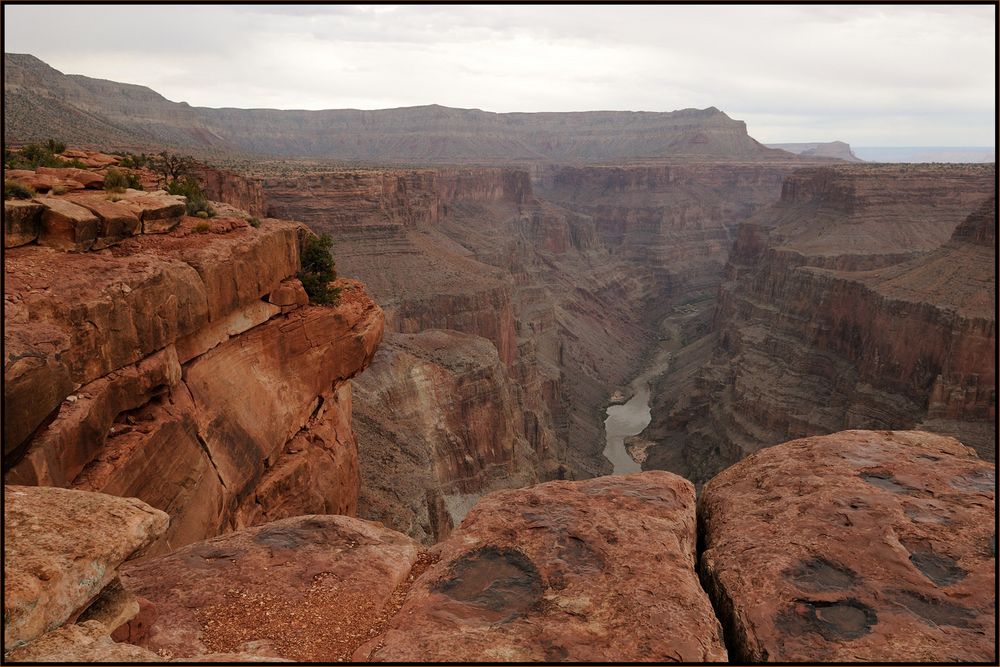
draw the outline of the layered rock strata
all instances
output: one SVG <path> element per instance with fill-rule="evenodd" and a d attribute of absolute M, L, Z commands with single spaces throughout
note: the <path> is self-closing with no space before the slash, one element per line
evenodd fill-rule
<path fill-rule="evenodd" d="M 740 661 L 815 662 L 992 662 L 996 660 L 995 468 L 953 439 L 922 432 L 848 431 L 827 436 L 803 439 L 764 449 L 722 472 L 705 486 L 698 506 L 704 550 L 700 560 L 701 576 L 723 620 L 732 657 Z"/>
<path fill-rule="evenodd" d="M 497 488 L 526 486 L 538 481 L 536 453 L 525 436 L 513 386 L 495 347 L 482 337 L 431 328 L 418 334 L 387 334 L 368 370 L 352 383 L 355 402 L 354 429 L 363 450 L 360 456 L 363 484 L 358 513 L 428 543 L 442 539 L 462 519 L 468 506 L 484 493 Z"/>
<path fill-rule="evenodd" d="M 677 353 L 670 372 L 653 389 L 653 421 L 641 437 L 652 443 L 643 467 L 675 470 L 699 483 L 752 451 L 794 437 L 826 433 L 846 428 L 926 428 L 961 437 L 988 459 L 995 458 L 995 242 L 994 168 L 965 165 L 913 167 L 842 167 L 802 171 L 786 179 L 781 202 L 742 225 L 729 259 L 710 336 Z"/>
<path fill-rule="evenodd" d="M 557 199 L 559 206 L 535 196 L 528 172 L 513 169 L 351 170 L 264 178 L 263 185 L 272 213 L 299 219 L 336 237 L 339 270 L 363 279 L 386 311 L 388 329 L 411 334 L 430 328 L 457 330 L 491 340 L 507 367 L 526 436 L 538 454 L 541 479 L 570 475 L 582 477 L 607 473 L 600 412 L 608 397 L 608 387 L 626 383 L 657 338 L 659 321 L 676 310 L 704 310 L 711 302 L 722 273 L 731 232 L 741 220 L 780 196 L 781 182 L 793 167 L 716 164 L 598 168 L 550 167 L 535 173 L 544 197 Z"/>
<path fill-rule="evenodd" d="M 298 280 L 300 239 L 307 231 L 299 224 L 267 219 L 254 229 L 242 217 L 220 215 L 208 223 L 184 216 L 170 233 L 134 236 L 102 252 L 66 253 L 33 244 L 5 252 L 5 471 L 7 482 L 68 487 L 137 497 L 172 515 L 171 527 L 152 549 L 162 551 L 236 527 L 309 512 L 355 512 L 359 484 L 356 440 L 350 428 L 350 379 L 368 364 L 382 336 L 383 315 L 357 282 L 345 281 L 338 307 L 310 306 Z M 87 275 L 87 281 L 65 280 L 67 275 Z"/>

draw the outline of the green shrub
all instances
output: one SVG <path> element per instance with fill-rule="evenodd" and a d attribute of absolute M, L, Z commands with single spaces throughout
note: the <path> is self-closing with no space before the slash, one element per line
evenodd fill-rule
<path fill-rule="evenodd" d="M 130 153 L 119 152 L 113 154 L 120 156 L 119 165 L 121 167 L 132 169 L 137 169 L 150 166 L 152 158 L 144 153 L 138 155 Z"/>
<path fill-rule="evenodd" d="M 331 288 L 329 284 L 337 278 L 334 262 L 331 253 L 332 239 L 327 233 L 317 237 L 313 235 L 306 236 L 303 243 L 301 255 L 301 269 L 298 276 L 309 297 L 311 302 L 324 305 L 336 305 L 339 300 L 340 288 Z"/>
<path fill-rule="evenodd" d="M 87 168 L 79 159 L 67 160 L 60 158 L 55 154 L 66 150 L 65 143 L 50 139 L 45 143 L 34 143 L 25 145 L 19 152 L 5 150 L 4 157 L 4 164 L 6 168 L 15 169 L 35 169 L 39 167 L 68 167 Z"/>
<path fill-rule="evenodd" d="M 104 190 L 111 192 L 124 192 L 129 186 L 129 181 L 128 174 L 116 168 L 112 167 L 107 170 L 104 179 Z"/>
<path fill-rule="evenodd" d="M 195 215 L 200 218 L 207 219 L 209 218 L 207 211 L 201 210 L 197 211 L 196 211 Z"/>
<path fill-rule="evenodd" d="M 206 222 L 202 222 L 204 223 L 198 223 L 194 228 L 195 233 L 207 233 L 210 229 L 210 225 Z"/>
<path fill-rule="evenodd" d="M 187 176 L 171 181 L 166 188 L 170 194 L 184 196 L 187 200 L 187 214 L 193 216 L 197 215 L 201 212 L 205 213 L 207 217 L 214 217 L 217 213 L 209 203 L 198 181 L 194 178 Z"/>
<path fill-rule="evenodd" d="M 256 217 L 251 217 L 248 221 L 249 224 L 254 228 L 259 228 L 261 224 L 261 221 Z"/>
<path fill-rule="evenodd" d="M 31 187 L 23 185 L 15 181 L 5 180 L 4 187 L 4 199 L 30 199 L 36 195 L 35 191 Z"/>

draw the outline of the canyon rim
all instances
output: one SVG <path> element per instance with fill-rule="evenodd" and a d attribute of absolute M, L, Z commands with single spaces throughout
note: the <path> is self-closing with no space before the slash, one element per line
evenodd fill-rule
<path fill-rule="evenodd" d="M 4 663 L 509 662 L 996 663 L 996 232 L 995 103 L 983 53 L 993 60 L 995 2 L 951 7 L 733 6 L 729 15 L 707 6 L 551 7 L 332 5 L 49 7 L 4 3 Z M 857 146 L 898 147 L 894 155 L 951 156 L 955 161 L 876 162 Z"/>

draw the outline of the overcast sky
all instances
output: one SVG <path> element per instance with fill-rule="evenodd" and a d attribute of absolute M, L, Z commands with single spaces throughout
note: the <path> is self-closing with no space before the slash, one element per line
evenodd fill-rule
<path fill-rule="evenodd" d="M 747 123 L 751 135 L 764 142 L 845 140 L 857 146 L 993 145 L 995 111 L 994 6 L 638 6 L 124 6 L 120 5 L 4 6 L 5 51 L 33 54 L 63 72 L 146 85 L 174 101 L 212 107 L 329 108 L 389 108 L 433 103 L 492 111 L 576 111 L 602 109 L 659 111 L 714 106 Z"/>

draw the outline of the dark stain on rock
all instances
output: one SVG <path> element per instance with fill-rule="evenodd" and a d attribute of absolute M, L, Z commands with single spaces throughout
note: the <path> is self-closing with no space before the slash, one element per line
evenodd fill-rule
<path fill-rule="evenodd" d="M 776 617 L 776 626 L 792 634 L 815 633 L 821 635 L 825 640 L 833 642 L 860 638 L 870 633 L 871 629 L 878 621 L 875 610 L 853 598 L 848 598 L 832 602 L 809 600 L 796 600 L 791 608 Z"/>
<path fill-rule="evenodd" d="M 873 470 L 871 471 L 862 471 L 859 475 L 863 480 L 877 487 L 890 492 L 899 494 L 912 492 L 916 490 L 904 484 L 895 479 L 893 475 L 887 471 Z"/>
<path fill-rule="evenodd" d="M 992 496 L 996 488 L 995 472 L 991 469 L 977 469 L 965 474 L 959 475 L 953 478 L 949 481 L 949 485 L 960 490 L 987 493 Z"/>
<path fill-rule="evenodd" d="M 557 539 L 558 558 L 568 566 L 569 572 L 577 574 L 602 572 L 604 568 L 604 557 L 581 538 L 571 535 L 562 535 Z"/>
<path fill-rule="evenodd" d="M 448 575 L 431 586 L 432 590 L 443 594 L 455 600 L 471 604 L 501 615 L 498 620 L 509 621 L 523 615 L 540 601 L 543 593 L 542 579 L 537 569 L 529 558 L 518 550 L 503 547 L 486 546 L 467 553 L 456 559 L 450 565 Z"/>
<path fill-rule="evenodd" d="M 301 530 L 282 527 L 263 529 L 253 538 L 255 542 L 271 547 L 285 549 L 296 549 L 310 542 Z"/>
<path fill-rule="evenodd" d="M 199 544 L 177 554 L 186 565 L 193 568 L 208 568 L 217 567 L 218 561 L 227 563 L 243 555 L 244 550 L 227 545 L 214 544 L 208 542 L 203 544 Z"/>
<path fill-rule="evenodd" d="M 929 508 L 913 506 L 908 505 L 904 509 L 905 516 L 915 523 L 926 523 L 946 525 L 951 522 L 950 518 L 941 514 L 941 510 L 936 510 Z"/>
<path fill-rule="evenodd" d="M 890 600 L 897 605 L 931 625 L 945 625 L 962 628 L 969 628 L 976 616 L 974 612 L 966 608 L 913 591 L 900 590 L 890 592 Z"/>
<path fill-rule="evenodd" d="M 828 591 L 849 589 L 860 582 L 858 575 L 848 567 L 832 562 L 819 556 L 802 561 L 783 573 L 799 588 L 807 592 Z"/>
<path fill-rule="evenodd" d="M 938 553 L 924 545 L 909 543 L 904 541 L 903 545 L 910 553 L 909 560 L 920 572 L 938 586 L 948 586 L 967 577 L 968 572 L 959 566 L 955 560 L 947 555 Z"/>

